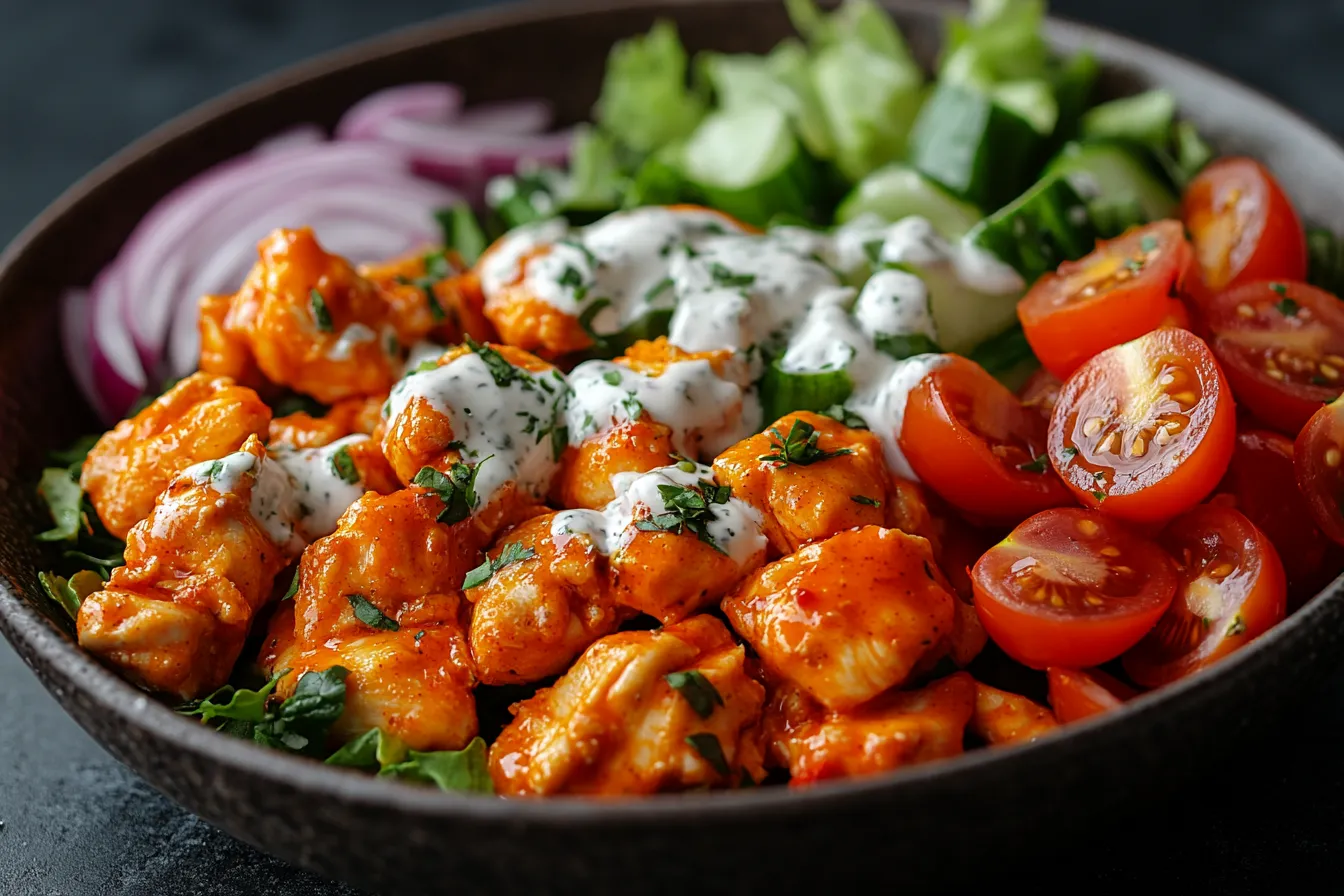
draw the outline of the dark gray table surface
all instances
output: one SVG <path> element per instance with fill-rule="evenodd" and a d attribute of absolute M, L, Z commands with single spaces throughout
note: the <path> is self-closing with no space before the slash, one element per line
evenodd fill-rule
<path fill-rule="evenodd" d="M 142 132 L 226 88 L 304 56 L 423 19 L 490 3 L 486 0 L 379 0 L 370 3 L 309 0 L 107 0 L 0 0 L 0 243 L 6 241 L 72 181 Z M 309 896 L 355 893 L 261 854 L 179 809 L 109 757 L 60 710 L 5 643 L 0 642 L 0 894 L 19 896 Z M 1344 765 L 1344 674 L 1335 674 L 1274 730 L 1245 746 L 1208 781 L 1172 794 L 1165 805 L 1141 807 L 1133 818 L 1097 824 L 1101 853 L 1082 860 L 1050 852 L 1051 832 L 1041 831 L 1042 854 L 1024 858 L 1021 869 L 986 869 L 986 883 L 1001 885 L 1016 875 L 1041 887 L 1098 890 L 1195 886 L 1202 892 L 1254 893 L 1328 880 L 1344 863 Z M 1344 106 L 1336 99 L 1344 77 L 1344 4 L 1341 0 L 1226 0 L 1219 4 L 1190 0 L 1056 0 L 1056 12 L 1129 33 L 1224 69 L 1304 112 L 1338 134 L 1344 134 Z"/>

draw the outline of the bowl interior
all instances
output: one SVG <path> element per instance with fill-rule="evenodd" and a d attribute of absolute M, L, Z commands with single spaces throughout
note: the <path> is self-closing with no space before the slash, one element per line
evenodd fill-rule
<path fill-rule="evenodd" d="M 77 651 L 36 584 L 42 553 L 31 535 L 44 521 L 31 487 L 47 453 L 97 425 L 66 372 L 56 327 L 59 295 L 68 287 L 88 283 L 154 202 L 186 178 L 288 126 L 310 121 L 329 126 L 355 101 L 382 86 L 441 79 L 462 85 L 470 102 L 529 96 L 547 97 L 565 121 L 586 119 L 597 93 L 607 49 L 617 39 L 646 30 L 657 18 L 674 18 L 689 50 L 764 51 L 790 31 L 782 5 L 774 0 L 628 2 L 615 8 L 589 3 L 484 13 L 423 26 L 314 60 L 240 89 L 159 129 L 109 162 L 64 195 L 0 257 L 0 307 L 7 322 L 0 334 L 0 565 L 9 587 L 0 587 L 0 625 L 86 727 L 95 710 L 170 735 L 173 741 L 223 762 L 259 766 L 255 773 L 341 792 L 344 798 L 378 801 L 409 789 L 359 779 L 279 756 L 268 757 L 170 714 Z M 1224 152 L 1245 152 L 1265 159 L 1309 218 L 1344 231 L 1344 152 L 1318 130 L 1257 94 L 1167 54 L 1087 28 L 1055 22 L 1049 35 L 1061 49 L 1091 48 L 1107 65 L 1101 91 L 1109 96 L 1157 83 L 1174 90 L 1183 110 Z M 1267 661 L 1256 657 L 1307 626 L 1324 621 L 1321 597 L 1310 608 L 1202 682 L 1187 682 L 1102 722 L 1081 728 L 1069 737 L 1089 737 L 1160 704 L 1209 699 L 1215 690 L 1244 686 Z M 945 4 L 902 0 L 891 5 L 919 59 L 931 65 L 938 48 Z M 462 806 L 462 802 L 419 792 L 394 798 L 423 812 Z M 884 780 L 845 785 L 836 792 L 884 788 Z M 515 812 L 540 819 L 552 810 L 532 804 Z M 958 761 L 981 765 L 1013 759 L 1006 756 Z M 777 797 L 718 798 L 719 804 Z"/>

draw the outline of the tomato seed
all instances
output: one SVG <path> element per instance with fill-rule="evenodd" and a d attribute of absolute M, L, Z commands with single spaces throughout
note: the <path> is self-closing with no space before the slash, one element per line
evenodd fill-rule
<path fill-rule="evenodd" d="M 1110 558 L 1118 557 L 1121 553 L 1119 549 L 1112 545 L 1108 545 L 1100 549 L 1099 553 L 1103 556 Z"/>
<path fill-rule="evenodd" d="M 1278 381 L 1282 381 L 1286 379 L 1285 374 L 1276 368 L 1274 369 L 1266 369 L 1266 374 L 1273 379 Z"/>
<path fill-rule="evenodd" d="M 1100 453 L 1109 453 L 1114 450 L 1116 441 L 1118 440 L 1118 435 L 1116 431 L 1112 429 L 1097 448 Z"/>
<path fill-rule="evenodd" d="M 1094 537 L 1099 531 L 1099 525 L 1092 520 L 1084 519 L 1077 523 L 1078 530 L 1084 535 L 1090 537 Z"/>
<path fill-rule="evenodd" d="M 1130 451 L 1131 457 L 1140 458 L 1146 454 L 1147 448 L 1147 444 L 1142 436 L 1137 436 L 1133 442 Z"/>
<path fill-rule="evenodd" d="M 1335 447 L 1329 447 L 1324 454 L 1324 461 L 1328 467 L 1335 468 L 1339 466 L 1343 457 L 1339 449 Z"/>
<path fill-rule="evenodd" d="M 1337 379 L 1339 376 L 1339 370 L 1335 367 L 1327 363 L 1322 362 L 1318 368 L 1321 374 L 1330 379 Z"/>
<path fill-rule="evenodd" d="M 1105 421 L 1102 417 L 1094 417 L 1087 420 L 1084 424 L 1083 431 L 1085 436 L 1092 437 L 1099 433 L 1104 425 Z"/>
<path fill-rule="evenodd" d="M 1234 571 L 1234 566 L 1229 563 L 1223 563 L 1211 571 L 1210 575 L 1218 579 L 1224 579 Z"/>
<path fill-rule="evenodd" d="M 1251 305 L 1244 303 L 1238 305 L 1236 311 L 1241 317 L 1248 318 L 1254 318 L 1256 315 L 1255 309 Z"/>

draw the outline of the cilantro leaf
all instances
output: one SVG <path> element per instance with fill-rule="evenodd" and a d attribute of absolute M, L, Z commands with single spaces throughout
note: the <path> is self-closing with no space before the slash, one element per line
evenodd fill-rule
<path fill-rule="evenodd" d="M 714 733 L 706 732 L 688 735 L 684 741 L 696 750 L 711 766 L 718 774 L 726 776 L 731 772 L 720 742 Z"/>
<path fill-rule="evenodd" d="M 832 451 L 825 451 L 818 448 L 817 443 L 820 435 L 812 425 L 796 417 L 787 436 L 782 436 L 776 428 L 772 428 L 768 431 L 777 441 L 771 441 L 771 453 L 758 457 L 759 461 L 770 462 L 777 468 L 793 464 L 804 466 L 820 461 L 853 453 L 851 449 L 843 448 Z"/>
<path fill-rule="evenodd" d="M 466 343 L 475 354 L 479 356 L 488 369 L 497 386 L 505 387 L 516 381 L 531 382 L 532 378 L 528 373 L 516 367 L 508 361 L 496 350 L 488 345 L 484 345 L 467 336 Z"/>
<path fill-rule="evenodd" d="M 1043 474 L 1048 468 L 1048 455 L 1042 454 L 1030 461 L 1022 464 L 1017 465 L 1017 469 L 1024 472 Z"/>
<path fill-rule="evenodd" d="M 463 750 L 451 751 L 421 752 L 410 749 L 405 760 L 385 767 L 379 773 L 379 777 L 395 777 L 409 781 L 433 784 L 442 790 L 484 793 L 489 794 L 494 792 L 493 783 L 488 771 L 486 743 L 482 738 L 476 736 Z"/>
<path fill-rule="evenodd" d="M 462 588 L 464 590 L 476 587 L 487 581 L 498 571 L 512 564 L 534 557 L 536 553 L 532 547 L 524 547 L 520 542 L 511 542 L 506 544 L 497 558 L 493 559 L 488 557 L 477 567 L 468 572 L 463 581 Z"/>
<path fill-rule="evenodd" d="M 399 625 L 397 621 L 387 616 L 364 595 L 356 593 L 346 594 L 346 598 L 352 607 L 355 617 L 364 624 L 376 629 L 391 631 L 399 631 Z"/>
<path fill-rule="evenodd" d="M 373 728 L 343 746 L 325 760 L 325 764 L 337 766 L 369 770 L 376 770 L 403 762 L 408 752 L 406 745 L 396 736 L 384 733 L 380 728 Z"/>
<path fill-rule="evenodd" d="M 721 695 L 710 680 L 697 670 L 691 670 L 684 672 L 672 672 L 663 677 L 671 687 L 678 691 L 700 718 L 707 718 L 713 713 L 715 706 L 724 706 L 724 701 Z"/>
<path fill-rule="evenodd" d="M 293 694 L 276 709 L 267 712 L 264 720 L 252 730 L 252 738 L 263 745 L 311 755 L 320 755 L 331 727 L 344 711 L 348 670 L 338 665 L 319 672 L 307 672 L 300 678 Z"/>
<path fill-rule="evenodd" d="M 334 328 L 332 317 L 321 292 L 314 287 L 310 292 L 310 305 L 315 323 L 321 332 L 332 332 Z"/>
<path fill-rule="evenodd" d="M 1291 298 L 1286 297 L 1275 303 L 1275 307 L 1284 317 L 1295 317 L 1300 309 L 1300 304 Z"/>
<path fill-rule="evenodd" d="M 456 523 L 469 517 L 477 503 L 475 484 L 481 465 L 492 458 L 493 454 L 472 465 L 459 462 L 452 465 L 447 475 L 429 466 L 422 467 L 412 480 L 412 485 L 423 487 L 435 492 L 443 503 L 444 508 L 437 518 L 439 522 L 450 524 Z"/>
<path fill-rule="evenodd" d="M 866 496 L 860 495 L 851 496 L 851 500 L 856 503 L 874 507 L 880 509 L 882 501 Z"/>
<path fill-rule="evenodd" d="M 345 482 L 351 484 L 357 484 L 360 480 L 360 475 L 350 454 L 347 446 L 342 446 L 330 457 L 330 463 L 333 474 Z"/>

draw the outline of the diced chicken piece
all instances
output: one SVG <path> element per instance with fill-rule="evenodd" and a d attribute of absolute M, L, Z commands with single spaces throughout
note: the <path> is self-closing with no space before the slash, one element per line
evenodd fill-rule
<path fill-rule="evenodd" d="M 391 306 L 399 337 L 404 347 L 428 334 L 443 345 L 456 344 L 468 336 L 482 342 L 496 339 L 494 328 L 485 317 L 478 278 L 472 273 L 464 271 L 459 257 L 454 252 L 432 251 L 410 255 L 380 263 L 359 266 L 358 273 L 381 288 Z"/>
<path fill-rule="evenodd" d="M 552 530 L 557 514 L 549 514 L 528 520 L 503 533 L 489 553 L 488 578 L 464 591 L 472 606 L 470 642 L 478 676 L 483 683 L 495 685 L 533 682 L 564 671 L 568 664 L 596 639 L 614 631 L 628 612 L 610 600 L 607 561 L 587 534 Z"/>
<path fill-rule="evenodd" d="M 313 417 L 304 410 L 271 419 L 268 445 L 279 445 L 298 449 L 322 447 L 344 437 L 355 434 L 372 435 L 381 422 L 381 410 L 387 396 L 380 395 L 361 398 L 346 399 L 333 405 L 323 417 Z"/>
<path fill-rule="evenodd" d="M 781 418 L 760 434 L 754 435 L 727 449 L 713 462 L 717 480 L 733 486 L 734 494 L 760 511 L 774 557 L 789 554 L 811 541 L 827 538 L 846 529 L 884 524 L 888 477 L 879 440 L 869 432 L 852 429 L 826 416 L 800 411 Z"/>
<path fill-rule="evenodd" d="M 89 453 L 82 470 L 81 483 L 108 532 L 123 539 L 133 526 L 150 515 L 157 498 L 181 471 L 201 461 L 211 460 L 237 450 L 251 436 L 266 437 L 271 412 L 252 389 L 236 385 L 230 378 L 197 373 L 183 379 L 138 414 L 123 421 L 101 437 Z"/>
<path fill-rule="evenodd" d="M 253 435 L 240 453 L 185 469 L 162 494 L 148 517 L 134 526 L 126 538 L 125 565 L 114 570 L 105 589 L 85 598 L 76 624 L 81 646 L 114 664 L 133 679 L 150 688 L 190 700 L 223 685 L 232 671 L 256 611 L 269 599 L 276 574 L 288 564 L 295 551 L 288 538 L 281 537 L 254 511 L 267 486 L 261 481 L 269 461 L 259 440 Z"/>
<path fill-rule="evenodd" d="M 217 299 L 207 297 L 201 368 L 212 373 L 215 365 L 237 373 L 244 348 L 267 379 L 330 404 L 347 398 L 387 393 L 401 364 L 401 347 L 424 332 L 402 333 L 387 297 L 372 282 L 358 275 L 346 259 L 324 252 L 309 228 L 275 231 L 258 244 L 260 259 L 230 304 L 218 333 L 210 332 L 217 314 Z"/>
<path fill-rule="evenodd" d="M 790 770 L 792 786 L 804 786 L 825 779 L 868 775 L 962 754 L 964 735 L 975 702 L 975 684 L 967 673 L 957 673 L 916 691 L 890 691 L 859 707 L 845 712 L 828 711 L 795 686 L 786 682 L 773 689 L 763 717 L 763 731 L 770 759 Z"/>
<path fill-rule="evenodd" d="M 546 796 L 559 794 L 632 795 L 741 784 L 744 776 L 758 781 L 762 774 L 758 725 L 765 689 L 746 672 L 744 648 L 736 645 L 726 628 L 713 617 L 700 616 L 656 630 L 615 633 L 593 643 L 557 683 L 514 707 L 515 717 L 490 748 L 490 769 L 497 793 L 509 796 Z"/>
<path fill-rule="evenodd" d="M 955 599 L 934 567 L 927 540 L 897 531 L 872 526 L 837 534 L 768 565 L 743 582 L 723 601 L 723 609 L 734 629 L 756 650 L 764 667 L 775 677 L 793 682 L 828 709 L 844 711 L 855 707 L 904 682 L 946 650 L 945 640 L 955 621 Z"/>
<path fill-rule="evenodd" d="M 1059 724 L 1049 709 L 1025 697 L 976 682 L 975 708 L 970 724 L 971 731 L 990 745 L 1008 744 L 1033 740 L 1056 729 Z"/>
<path fill-rule="evenodd" d="M 565 508 L 601 509 L 616 498 L 612 483 L 613 476 L 624 473 L 641 474 L 666 466 L 675 459 L 671 428 L 642 416 L 637 420 L 620 423 L 599 433 L 586 437 L 577 445 L 571 443 L 562 456 L 553 491 L 554 502 Z M 574 438 L 575 431 L 571 428 L 569 437 Z"/>
<path fill-rule="evenodd" d="M 564 441 L 556 420 L 567 389 L 563 375 L 550 365 L 512 346 L 478 346 L 460 346 L 445 353 L 434 367 L 409 374 L 393 387 L 386 407 L 382 449 L 400 480 L 409 486 L 425 466 L 448 474 L 463 465 L 470 468 L 473 513 L 489 512 L 516 522 L 521 507 L 540 504 L 550 490 Z"/>

